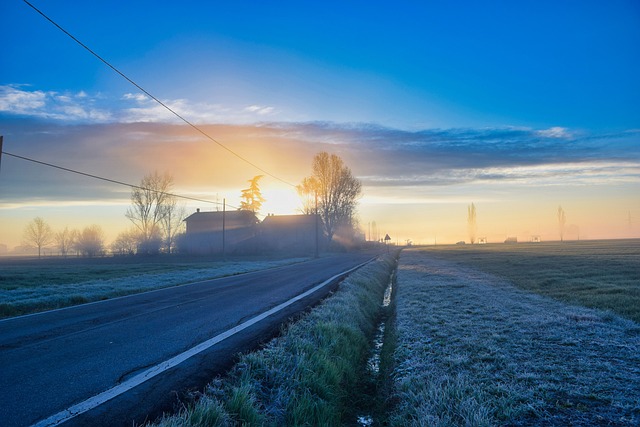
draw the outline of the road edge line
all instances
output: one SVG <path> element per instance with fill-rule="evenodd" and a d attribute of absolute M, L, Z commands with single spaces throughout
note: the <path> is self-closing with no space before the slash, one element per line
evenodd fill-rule
<path fill-rule="evenodd" d="M 248 320 L 165 361 L 158 364 L 111 388 L 55 414 L 32 425 L 32 427 L 48 427 L 57 426 L 93 409 L 106 402 L 165 372 L 192 357 L 210 348 L 224 340 L 259 322 L 298 301 L 373 261 L 374 258 L 337 274 L 308 290 Z"/>

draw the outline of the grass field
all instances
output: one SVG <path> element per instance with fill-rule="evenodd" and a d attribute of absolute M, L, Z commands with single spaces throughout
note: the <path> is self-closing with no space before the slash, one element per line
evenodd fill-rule
<path fill-rule="evenodd" d="M 158 257 L 57 258 L 0 258 L 0 318 L 20 315 L 58 308 L 161 288 L 268 268 L 302 261 L 306 258 L 270 259 L 266 258 L 217 260 L 213 261 L 197 257 L 162 256 Z"/>
<path fill-rule="evenodd" d="M 637 426 L 640 421 L 640 324 L 607 312 L 573 305 L 579 300 L 572 293 L 578 293 L 580 300 L 591 301 L 589 293 L 599 294 L 598 282 L 607 288 L 630 289 L 634 281 L 625 276 L 637 277 L 637 243 L 627 242 L 621 246 L 614 244 L 595 244 L 445 248 L 405 251 L 401 254 L 397 275 L 394 384 L 390 399 L 397 403 L 389 415 L 388 425 L 397 426 L 589 426 L 600 425 Z M 514 287 L 512 281 L 521 287 L 573 301 L 569 304 Z M 478 269 L 500 273 L 502 277 L 483 272 Z M 614 307 L 627 306 L 621 302 L 613 302 Z M 544 286 L 561 288 L 550 292 Z M 540 280 L 549 281 L 542 285 L 535 285 Z M 625 309 L 632 317 L 636 311 Z"/>
<path fill-rule="evenodd" d="M 519 288 L 567 302 L 610 311 L 640 323 L 640 240 L 613 240 L 611 241 L 594 241 L 504 244 L 446 246 L 437 246 L 425 248 L 426 252 L 433 256 L 473 267 L 509 280 Z"/>

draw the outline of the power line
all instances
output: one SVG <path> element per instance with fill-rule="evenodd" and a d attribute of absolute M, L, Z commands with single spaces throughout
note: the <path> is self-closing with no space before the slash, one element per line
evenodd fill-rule
<path fill-rule="evenodd" d="M 89 52 L 99 60 L 134 86 L 193 129 L 228 152 L 260 171 L 279 181 L 293 187 L 297 186 L 267 171 L 231 149 L 215 139 L 199 127 L 178 113 L 138 84 L 78 39 L 54 21 L 28 1 L 22 0 L 29 6 L 78 44 Z"/>
<path fill-rule="evenodd" d="M 27 157 L 14 154 L 2 150 L 1 154 L 46 166 L 72 173 L 108 182 L 146 191 L 150 191 L 155 193 L 162 194 L 178 198 L 205 203 L 220 205 L 223 203 L 198 198 L 160 191 L 124 182 L 76 170 L 29 158 Z M 233 209 L 240 209 L 238 207 L 226 204 Z"/>

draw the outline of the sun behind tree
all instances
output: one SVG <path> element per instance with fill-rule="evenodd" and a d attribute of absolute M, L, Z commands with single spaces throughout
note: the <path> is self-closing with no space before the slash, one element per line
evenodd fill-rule
<path fill-rule="evenodd" d="M 325 152 L 320 152 L 314 157 L 312 167 L 312 175 L 304 179 L 297 189 L 305 204 L 305 213 L 315 212 L 315 205 L 312 209 L 311 202 L 316 203 L 315 199 L 317 198 L 317 208 L 325 229 L 327 239 L 330 243 L 334 235 L 339 229 L 354 231 L 357 227 L 356 211 L 357 203 L 362 191 L 362 186 L 359 180 L 354 177 L 349 167 L 347 167 L 339 156 Z"/>
<path fill-rule="evenodd" d="M 259 212 L 265 199 L 263 197 L 258 183 L 261 178 L 263 178 L 263 175 L 257 175 L 247 182 L 251 183 L 250 184 L 249 188 L 242 190 L 241 196 L 242 200 L 240 205 L 240 209 L 250 211 L 256 214 Z"/>

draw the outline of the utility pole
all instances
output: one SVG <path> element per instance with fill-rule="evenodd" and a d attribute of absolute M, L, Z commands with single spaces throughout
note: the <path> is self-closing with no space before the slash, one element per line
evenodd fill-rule
<path fill-rule="evenodd" d="M 223 198 L 223 202 L 222 223 L 222 253 L 223 259 L 225 256 L 225 226 L 226 206 L 226 198 Z"/>
<path fill-rule="evenodd" d="M 319 258 L 319 236 L 318 211 L 318 202 L 317 189 L 315 192 L 315 258 Z"/>
<path fill-rule="evenodd" d="M 3 137 L 4 136 L 0 135 L 0 164 L 1 166 L 2 153 Z"/>

